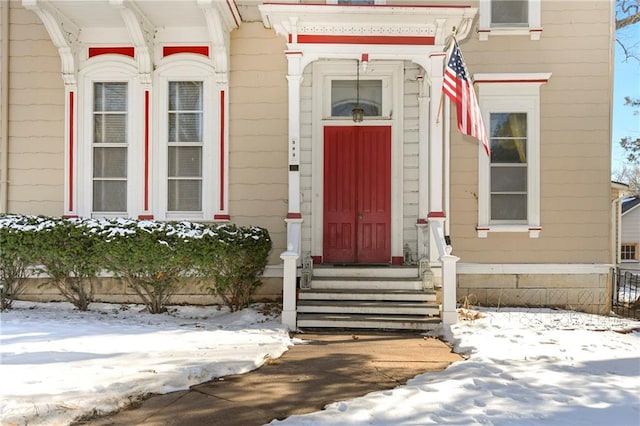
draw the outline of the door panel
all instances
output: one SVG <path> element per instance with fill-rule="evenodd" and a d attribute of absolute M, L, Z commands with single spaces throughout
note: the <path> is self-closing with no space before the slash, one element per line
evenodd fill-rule
<path fill-rule="evenodd" d="M 388 263 L 390 259 L 390 236 L 391 208 L 390 204 L 391 174 L 390 148 L 391 142 L 391 127 L 355 127 L 329 127 L 325 128 L 324 189 L 324 228 L 323 232 L 324 246 L 323 258 L 326 263 Z"/>

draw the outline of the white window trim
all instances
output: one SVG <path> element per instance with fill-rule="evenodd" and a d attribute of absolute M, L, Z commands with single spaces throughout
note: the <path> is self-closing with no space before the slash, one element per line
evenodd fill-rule
<path fill-rule="evenodd" d="M 152 174 L 155 187 L 151 192 L 153 196 L 154 215 L 156 219 L 163 220 L 211 220 L 218 211 L 215 204 L 219 198 L 220 154 L 219 149 L 219 93 L 215 79 L 215 70 L 208 59 L 194 54 L 177 54 L 163 59 L 158 65 L 153 82 L 155 96 L 154 109 L 154 136 L 152 145 L 154 170 Z M 168 111 L 168 81 L 203 81 L 203 119 L 202 186 L 202 212 L 168 212 L 168 198 L 167 194 L 168 182 L 168 152 L 167 148 L 168 122 L 166 118 Z"/>
<path fill-rule="evenodd" d="M 542 32 L 541 19 L 541 0 L 528 0 L 528 14 L 529 24 L 525 27 L 504 27 L 496 26 L 491 24 L 491 0 L 479 0 L 479 20 L 478 33 L 480 41 L 488 41 L 489 35 L 506 36 L 514 36 L 529 35 L 531 40 L 539 40 Z"/>
<path fill-rule="evenodd" d="M 360 70 L 360 81 L 381 81 L 382 96 L 381 103 L 381 115 L 373 117 L 366 116 L 366 120 L 390 120 L 391 118 L 393 107 L 391 100 L 391 88 L 392 84 L 391 75 L 369 74 L 363 76 L 364 72 Z M 323 86 L 329 95 L 323 97 L 323 120 L 344 120 L 352 122 L 352 116 L 347 116 L 337 117 L 332 116 L 332 99 L 331 95 L 332 81 L 337 80 L 345 80 L 356 81 L 352 74 L 346 73 L 342 75 L 328 75 L 324 76 Z M 356 65 L 354 61 L 354 70 Z"/>
<path fill-rule="evenodd" d="M 133 59 L 118 55 L 105 55 L 87 60 L 83 65 L 79 73 L 78 96 L 78 142 L 77 146 L 78 160 L 77 167 L 78 179 L 77 212 L 80 217 L 111 217 L 122 216 L 123 213 L 130 217 L 135 217 L 142 212 L 142 184 L 143 144 L 143 134 L 144 130 L 143 119 L 143 91 L 138 79 L 137 63 Z M 93 82 L 128 82 L 127 165 L 127 211 L 114 213 L 93 212 L 93 133 Z"/>
<path fill-rule="evenodd" d="M 479 89 L 479 103 L 482 113 L 485 126 L 490 126 L 490 112 L 527 112 L 527 222 L 520 224 L 500 224 L 492 223 L 490 219 L 490 158 L 485 154 L 483 146 L 479 146 L 478 222 L 477 231 L 478 238 L 486 238 L 489 232 L 528 232 L 530 238 L 538 238 L 541 229 L 540 216 L 540 87 L 549 80 L 551 73 L 541 73 L 519 74 L 474 74 L 474 79 Z"/>

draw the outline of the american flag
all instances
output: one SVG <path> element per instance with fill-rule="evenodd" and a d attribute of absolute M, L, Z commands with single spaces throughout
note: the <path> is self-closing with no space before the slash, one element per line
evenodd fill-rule
<path fill-rule="evenodd" d="M 483 122 L 481 112 L 478 104 L 473 85 L 456 40 L 454 38 L 450 51 L 445 73 L 443 85 L 443 92 L 457 105 L 457 120 L 458 128 L 460 132 L 478 139 L 483 145 L 488 156 L 489 154 L 489 148 L 487 136 Z"/>

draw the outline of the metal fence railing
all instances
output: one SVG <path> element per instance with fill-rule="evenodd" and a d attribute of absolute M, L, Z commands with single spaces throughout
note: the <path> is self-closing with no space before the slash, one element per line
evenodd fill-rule
<path fill-rule="evenodd" d="M 618 315 L 629 318 L 640 319 L 640 271 L 626 271 L 618 269 L 614 275 L 614 290 L 612 293 L 612 310 Z"/>

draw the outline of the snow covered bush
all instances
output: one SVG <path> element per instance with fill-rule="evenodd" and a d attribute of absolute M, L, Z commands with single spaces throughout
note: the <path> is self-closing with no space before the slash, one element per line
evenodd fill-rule
<path fill-rule="evenodd" d="M 100 237 L 97 231 L 98 227 L 95 220 L 78 218 L 62 219 L 42 219 L 45 226 L 41 227 L 35 240 L 35 261 L 41 265 L 49 278 L 47 282 L 56 287 L 63 297 L 81 311 L 87 311 L 94 297 L 95 281 L 104 267 L 104 252 L 106 248 L 104 240 Z"/>
<path fill-rule="evenodd" d="M 190 247 L 195 264 L 203 279 L 203 288 L 210 293 L 219 296 L 232 312 L 248 307 L 257 289 L 261 284 L 260 278 L 267 263 L 269 253 L 272 247 L 271 239 L 267 230 L 259 227 L 239 227 L 232 225 L 223 225 L 215 227 L 209 227 L 202 230 L 201 236 L 192 241 Z"/>
<path fill-rule="evenodd" d="M 87 310 L 94 297 L 95 280 L 106 270 L 126 283 L 139 297 L 151 313 L 164 312 L 171 298 L 189 278 L 197 280 L 207 292 L 218 296 L 233 311 L 247 307 L 260 284 L 260 277 L 265 267 L 272 244 L 267 230 L 259 227 L 242 227 L 229 224 L 203 224 L 187 222 L 161 222 L 120 218 L 106 219 L 66 219 L 37 216 L 0 215 L 0 277 L 4 282 L 2 297 L 3 309 L 20 291 L 33 268 L 47 274 L 49 283 L 56 287 L 65 299 L 81 310 Z"/>
<path fill-rule="evenodd" d="M 33 268 L 29 267 L 33 264 L 34 248 L 38 218 L 25 216 L 11 215 L 0 215 L 0 281 L 2 285 L 0 289 L 0 310 L 11 309 L 14 300 L 24 291 L 26 283 L 33 273 Z"/>
<path fill-rule="evenodd" d="M 179 230 L 180 225 L 170 222 L 166 223 L 146 220 L 142 221 L 121 219 L 117 219 L 101 232 L 108 242 L 107 261 L 107 268 L 136 292 L 151 314 L 165 312 L 167 304 L 186 278 L 194 276 L 196 272 L 186 249 L 187 244 L 192 236 Z"/>

